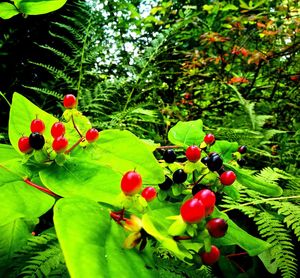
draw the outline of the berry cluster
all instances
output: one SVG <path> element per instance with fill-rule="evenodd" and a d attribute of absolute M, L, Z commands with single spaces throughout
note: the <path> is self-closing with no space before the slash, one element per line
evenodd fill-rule
<path fill-rule="evenodd" d="M 43 134 L 45 130 L 45 125 L 43 120 L 37 118 L 31 122 L 30 127 L 31 133 L 29 137 L 23 136 L 19 139 L 18 144 L 19 150 L 23 153 L 27 154 L 35 150 L 42 150 L 46 142 L 45 138 Z M 52 145 L 52 149 L 57 153 L 65 153 L 68 146 L 68 140 L 65 136 L 66 129 L 63 122 L 57 122 L 52 125 L 51 130 L 51 134 L 53 138 Z M 77 103 L 76 96 L 69 94 L 64 97 L 63 101 L 64 107 L 68 109 L 72 109 L 76 107 Z M 86 139 L 90 143 L 94 142 L 99 138 L 99 133 L 97 129 L 91 128 L 86 132 L 85 137 L 80 138 L 83 140 Z M 75 129 L 75 122 L 74 127 Z"/>
<path fill-rule="evenodd" d="M 237 160 L 238 165 L 241 167 L 245 166 L 246 162 L 246 160 L 241 156 L 244 155 L 247 151 L 247 146 L 243 145 L 239 147 L 237 151 L 239 154 L 239 158 Z"/>

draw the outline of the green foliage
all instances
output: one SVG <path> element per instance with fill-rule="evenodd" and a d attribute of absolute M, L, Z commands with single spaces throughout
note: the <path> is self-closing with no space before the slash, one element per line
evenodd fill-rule
<path fill-rule="evenodd" d="M 65 278 L 70 277 L 66 268 L 63 255 L 55 234 L 48 232 L 50 233 L 45 233 L 38 236 L 31 236 L 21 250 L 18 251 L 14 256 L 9 269 L 6 274 L 8 278 L 19 277 L 27 277 L 25 278 L 34 277 L 63 277 Z"/>
<path fill-rule="evenodd" d="M 270 251 L 269 257 L 275 270 L 279 269 L 283 277 L 296 277 L 298 269 L 297 261 L 295 251 L 297 246 L 293 239 L 292 231 L 297 238 L 296 241 L 299 241 L 299 232 L 300 228 L 299 221 L 299 210 L 298 205 L 300 196 L 294 191 L 290 191 L 291 185 L 299 190 L 299 179 L 287 174 L 282 171 L 273 170 L 270 168 L 265 168 L 255 177 L 276 184 L 281 178 L 289 183 L 282 193 L 286 197 L 272 198 L 268 198 L 256 191 L 250 190 L 242 185 L 238 185 L 238 189 L 240 193 L 240 198 L 235 201 L 228 197 L 224 199 L 225 203 L 221 206 L 228 209 L 224 211 L 236 209 L 253 219 L 261 236 L 265 238 L 273 246 Z M 263 258 L 264 264 L 266 262 Z"/>
<path fill-rule="evenodd" d="M 8 3 L 6 2 L 0 3 L 0 17 L 3 19 L 9 19 L 14 16 L 20 13 L 24 14 L 25 15 L 38 15 L 47 13 L 60 9 L 66 2 L 66 0 L 39 0 L 35 1 L 33 0 L 13 0 L 14 4 Z"/>

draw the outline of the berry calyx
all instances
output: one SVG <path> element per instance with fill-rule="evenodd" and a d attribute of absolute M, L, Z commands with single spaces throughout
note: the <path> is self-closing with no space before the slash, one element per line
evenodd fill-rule
<path fill-rule="evenodd" d="M 228 224 L 224 219 L 220 218 L 213 218 L 207 222 L 206 227 L 210 235 L 215 238 L 223 237 L 226 233 L 228 229 Z"/>
<path fill-rule="evenodd" d="M 166 177 L 166 178 L 164 182 L 158 185 L 161 190 L 166 190 L 170 189 L 173 184 L 173 183 L 172 179 L 167 176 Z"/>
<path fill-rule="evenodd" d="M 40 119 L 36 119 L 32 121 L 30 127 L 31 132 L 37 132 L 41 134 L 45 131 L 45 126 L 44 122 Z"/>
<path fill-rule="evenodd" d="M 199 223 L 205 216 L 205 209 L 203 204 L 200 200 L 193 198 L 195 199 L 190 199 L 185 202 L 181 207 L 180 212 L 181 215 L 183 220 L 187 223 L 192 224 Z"/>
<path fill-rule="evenodd" d="M 55 138 L 54 139 L 52 145 L 53 150 L 58 153 L 61 153 L 65 151 L 68 145 L 68 140 L 63 136 L 59 136 Z"/>
<path fill-rule="evenodd" d="M 68 94 L 64 96 L 63 103 L 64 107 L 68 109 L 75 108 L 77 103 L 76 97 L 72 94 Z"/>
<path fill-rule="evenodd" d="M 87 141 L 90 143 L 94 142 L 98 139 L 99 135 L 99 131 L 95 128 L 93 128 L 89 129 L 86 133 L 86 137 L 85 135 Z"/>
<path fill-rule="evenodd" d="M 32 149 L 29 143 L 29 137 L 25 136 L 22 136 L 18 141 L 18 146 L 19 150 L 23 153 L 28 153 L 32 151 Z"/>
<path fill-rule="evenodd" d="M 194 162 L 196 162 L 200 159 L 201 155 L 201 149 L 195 145 L 191 145 L 193 146 L 189 146 L 186 151 L 186 157 L 189 161 Z"/>
<path fill-rule="evenodd" d="M 187 178 L 187 174 L 183 171 L 185 170 L 180 169 L 176 170 L 173 174 L 173 182 L 176 183 L 181 183 L 185 182 Z"/>
<path fill-rule="evenodd" d="M 245 154 L 247 150 L 247 146 L 243 145 L 238 148 L 238 152 L 241 154 Z"/>
<path fill-rule="evenodd" d="M 215 136 L 212 134 L 211 133 L 207 134 L 204 138 L 204 142 L 209 145 L 213 144 L 215 141 Z"/>
<path fill-rule="evenodd" d="M 207 163 L 207 167 L 208 167 L 210 171 L 217 171 L 221 168 L 223 164 L 223 160 L 221 158 L 218 154 L 213 154 L 215 155 L 211 155 Z"/>
<path fill-rule="evenodd" d="M 124 194 L 127 195 L 133 195 L 139 192 L 142 186 L 142 180 L 141 175 L 134 171 L 129 171 L 123 175 L 121 182 L 121 188 Z"/>
<path fill-rule="evenodd" d="M 175 162 L 176 158 L 176 154 L 174 150 L 172 149 L 168 149 L 166 150 L 165 150 L 163 154 L 163 159 L 166 161 L 164 162 L 171 163 Z"/>
<path fill-rule="evenodd" d="M 45 139 L 44 138 L 42 134 L 41 136 L 41 134 L 37 132 L 34 132 L 30 134 L 29 139 L 29 143 L 30 145 L 33 149 L 38 150 L 42 149 L 45 143 Z"/>
<path fill-rule="evenodd" d="M 214 192 L 208 189 L 203 189 L 196 193 L 193 198 L 196 199 L 200 200 L 203 204 L 205 209 L 205 216 L 207 216 L 211 214 L 213 212 L 216 200 L 216 198 Z"/>
<path fill-rule="evenodd" d="M 200 254 L 202 261 L 202 263 L 206 265 L 211 265 L 218 261 L 218 260 L 220 256 L 220 251 L 216 246 L 212 245 L 211 248 L 210 252 L 204 252 Z"/>
<path fill-rule="evenodd" d="M 141 194 L 147 202 L 149 202 L 155 199 L 157 194 L 156 189 L 153 187 L 147 187 L 145 188 L 144 188 Z"/>
<path fill-rule="evenodd" d="M 223 173 L 220 176 L 220 180 L 223 185 L 229 185 L 233 184 L 236 179 L 236 174 L 232 171 L 227 171 Z"/>
<path fill-rule="evenodd" d="M 63 123 L 61 122 L 57 122 L 53 124 L 51 128 L 51 134 L 53 138 L 58 138 L 56 137 L 63 136 L 65 133 L 65 127 Z"/>

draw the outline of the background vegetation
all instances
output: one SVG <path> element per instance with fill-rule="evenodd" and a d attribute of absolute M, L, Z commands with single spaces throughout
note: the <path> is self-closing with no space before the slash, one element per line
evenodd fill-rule
<path fill-rule="evenodd" d="M 202 119 L 207 130 L 212 130 L 219 138 L 246 144 L 250 150 L 246 157 L 246 169 L 264 169 L 263 178 L 275 180 L 284 187 L 284 196 L 300 195 L 299 177 L 300 151 L 299 143 L 300 63 L 300 5 L 298 1 L 172 1 L 124 0 L 118 1 L 91 0 L 87 1 L 70 1 L 61 9 L 48 15 L 23 17 L 19 15 L 9 20 L 0 20 L 0 140 L 7 144 L 7 128 L 9 105 L 13 92 L 20 92 L 47 111 L 57 115 L 62 111 L 61 99 L 67 92 L 78 96 L 80 109 L 88 116 L 99 129 L 115 128 L 128 129 L 139 137 L 152 139 L 167 145 L 167 131 L 178 121 Z M 299 254 L 290 249 L 299 246 L 299 202 L 292 199 L 283 203 L 275 201 L 243 208 L 230 199 L 226 199 L 223 205 L 226 209 L 240 208 L 240 213 L 232 212 L 233 219 L 243 215 L 240 222 L 278 247 L 273 255 L 284 277 L 295 277 L 298 267 L 297 263 L 293 264 Z M 241 188 L 242 196 L 238 203 L 249 202 L 263 197 Z M 246 266 L 249 276 L 255 267 L 254 263 Z M 249 226 L 249 217 L 254 220 Z M 231 265 L 246 263 L 242 261 Z M 54 240 L 49 236 L 48 241 Z"/>

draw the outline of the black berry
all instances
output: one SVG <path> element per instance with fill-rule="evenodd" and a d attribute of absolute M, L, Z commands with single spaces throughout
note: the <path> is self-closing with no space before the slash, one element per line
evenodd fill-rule
<path fill-rule="evenodd" d="M 158 185 L 159 186 L 161 190 L 168 190 L 173 184 L 173 183 L 172 179 L 167 176 L 166 177 L 166 178 L 164 182 Z"/>
<path fill-rule="evenodd" d="M 168 149 L 164 151 L 163 158 L 167 163 L 171 163 L 175 162 L 176 159 L 176 155 L 173 149 Z"/>
<path fill-rule="evenodd" d="M 45 139 L 44 138 L 42 134 L 41 136 L 41 134 L 37 132 L 34 132 L 30 134 L 29 139 L 29 143 L 30 145 L 33 149 L 38 150 L 42 149 L 45 143 Z"/>
<path fill-rule="evenodd" d="M 201 161 L 203 164 L 207 164 L 207 163 L 209 159 L 209 158 L 207 155 L 205 158 L 204 156 L 201 160 Z"/>
<path fill-rule="evenodd" d="M 215 154 L 215 155 L 210 156 L 210 158 L 207 163 L 207 167 L 208 167 L 210 171 L 217 171 L 222 167 L 223 163 L 223 161 L 219 155 Z"/>
<path fill-rule="evenodd" d="M 220 175 L 225 172 L 225 171 L 224 167 L 222 167 L 217 171 L 219 175 Z"/>
<path fill-rule="evenodd" d="M 241 167 L 245 166 L 246 162 L 247 161 L 243 158 L 239 159 L 238 158 L 237 162 L 240 167 Z"/>
<path fill-rule="evenodd" d="M 247 146 L 243 145 L 238 148 L 238 152 L 241 154 L 245 154 L 247 150 Z"/>
<path fill-rule="evenodd" d="M 173 179 L 174 183 L 181 183 L 185 182 L 187 178 L 187 174 L 181 169 L 176 170 L 173 174 Z"/>

